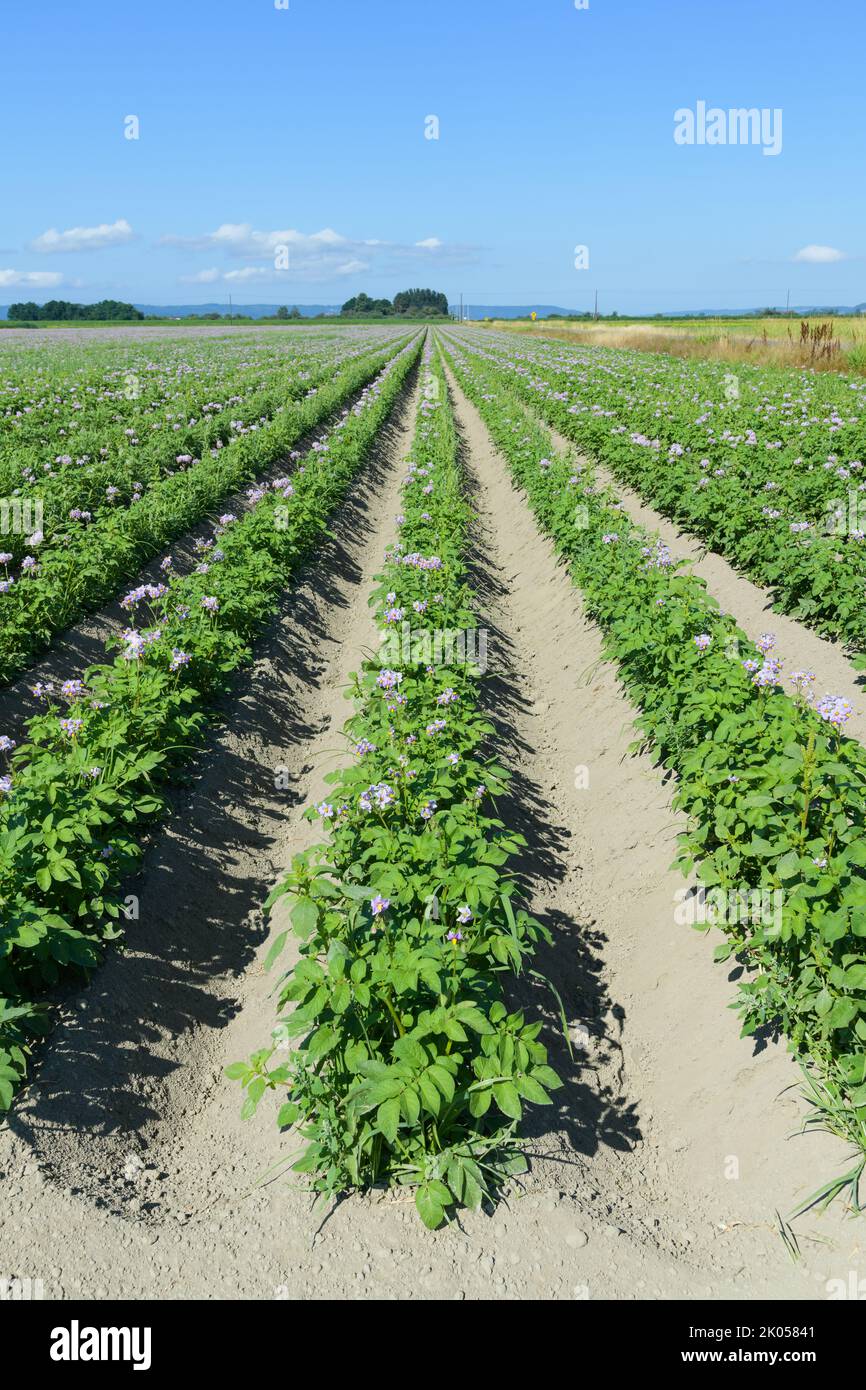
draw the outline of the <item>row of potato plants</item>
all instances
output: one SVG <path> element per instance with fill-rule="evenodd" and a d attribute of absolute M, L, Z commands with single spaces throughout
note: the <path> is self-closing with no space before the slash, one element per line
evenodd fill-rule
<path fill-rule="evenodd" d="M 754 645 L 683 562 L 674 562 L 664 545 L 625 515 L 613 492 L 599 485 L 591 464 L 556 454 L 549 434 L 524 406 L 507 378 L 451 345 L 451 363 L 463 388 L 474 401 L 539 523 L 568 564 L 639 715 L 642 741 L 676 777 L 675 805 L 688 816 L 676 861 L 684 874 L 693 873 L 716 906 L 716 924 L 727 937 L 714 956 L 745 967 L 738 988 L 744 1034 L 780 1029 L 807 1069 L 811 1115 L 857 1145 L 855 1168 L 827 1187 L 827 1196 L 847 1187 L 855 1203 L 866 1154 L 866 847 L 862 832 L 866 797 L 866 751 L 842 732 L 851 708 L 838 696 L 815 697 L 813 672 L 795 673 L 796 698 L 780 688 L 781 657 L 769 632 Z"/>
<path fill-rule="evenodd" d="M 38 429 L 27 448 L 18 443 L 18 428 L 0 425 L 0 493 L 7 505 L 16 504 L 22 519 L 34 512 L 33 502 L 39 501 L 41 514 L 39 554 L 54 544 L 74 548 L 84 532 L 98 525 L 104 516 L 139 504 L 151 487 L 165 477 L 194 469 L 206 455 L 221 449 L 239 435 L 257 432 L 294 402 L 314 393 L 350 360 L 384 350 L 379 334 L 358 345 L 356 339 L 270 357 L 253 371 L 247 362 L 223 364 L 221 401 L 213 399 L 214 372 L 205 372 L 203 383 L 187 368 L 173 388 L 169 378 L 160 396 L 139 400 L 140 376 L 128 374 L 130 401 L 118 390 L 106 392 L 105 411 L 95 412 L 86 428 L 77 418 L 69 422 L 62 441 L 53 441 Z M 30 577 L 18 565 L 33 563 L 27 528 L 21 524 L 4 539 L 6 576 Z"/>
<path fill-rule="evenodd" d="M 352 760 L 328 777 L 329 795 L 307 814 L 320 822 L 329 839 L 297 857 L 267 903 L 281 925 L 268 957 L 269 967 L 286 949 L 295 959 L 278 984 L 278 1019 L 270 1045 L 226 1071 L 246 1088 L 245 1117 L 273 1090 L 285 1096 L 277 1122 L 305 1140 L 301 1157 L 286 1159 L 324 1199 L 378 1185 L 411 1185 L 420 1217 L 432 1230 L 458 1205 L 476 1209 L 526 1166 L 517 1131 L 525 1104 L 547 1104 L 560 1083 L 538 1038 L 542 1025 L 507 1007 L 506 988 L 547 931 L 522 908 L 507 862 L 524 842 L 498 819 L 494 798 L 504 790 L 508 775 L 488 752 L 492 729 L 480 705 L 480 670 L 459 640 L 476 622 L 464 555 L 472 522 L 458 459 L 455 426 L 439 359 L 428 356 L 426 385 L 401 500 L 397 542 L 388 550 L 372 599 L 384 644 L 365 659 L 350 688 L 355 710 L 344 729 Z"/>
<path fill-rule="evenodd" d="M 578 351 L 539 341 L 528 348 L 524 361 L 513 365 L 543 393 L 545 381 L 564 393 L 569 414 L 577 418 L 591 413 L 617 433 L 632 433 L 641 447 L 655 454 L 669 453 L 683 480 L 726 507 L 729 498 L 753 497 L 763 508 L 784 510 L 787 521 L 822 521 L 829 501 L 848 485 L 866 492 L 861 455 L 866 447 L 866 378 L 804 369 L 743 366 L 733 373 L 725 362 L 704 362 L 607 349 Z M 510 361 L 507 340 L 502 338 L 496 351 Z"/>
<path fill-rule="evenodd" d="M 114 598 L 123 582 L 133 577 L 166 546 L 193 527 L 240 488 L 290 452 L 305 434 L 323 423 L 382 369 L 407 342 L 405 335 L 382 349 L 354 358 L 328 377 L 316 393 L 280 406 L 269 421 L 258 430 L 236 435 L 222 449 L 213 449 L 195 465 L 155 482 L 135 506 L 107 510 L 92 524 L 77 521 L 53 543 L 43 548 L 44 537 L 31 546 L 32 563 L 15 578 L 0 579 L 0 686 L 21 673 L 56 634 L 85 613 Z"/>
<path fill-rule="evenodd" d="M 184 340 L 180 331 L 176 338 L 134 339 L 107 342 L 91 338 L 77 342 L 45 340 L 12 345 L 4 339 L 2 346 L 3 375 L 0 379 L 0 475 L 16 453 L 20 455 L 35 446 L 61 446 L 64 440 L 96 423 L 108 427 L 118 411 L 157 410 L 174 396 L 184 414 L 223 393 L 228 384 L 258 370 L 267 370 L 268 364 L 252 346 L 249 338 L 216 344 L 197 338 Z M 127 376 L 133 376 L 139 388 L 134 401 L 126 399 Z"/>
<path fill-rule="evenodd" d="M 665 515 L 698 536 L 747 575 L 771 590 L 778 609 L 851 646 L 858 669 L 866 666 L 866 480 L 866 383 L 833 375 L 768 368 L 738 368 L 736 379 L 722 365 L 596 350 L 594 357 L 538 346 L 518 355 L 504 342 L 492 347 L 491 355 L 545 419 Z"/>
<path fill-rule="evenodd" d="M 17 748 L 7 734 L 0 736 L 0 750 L 9 768 L 0 782 L 0 1106 L 8 1106 L 26 1065 L 28 1041 L 46 1022 L 38 996 L 68 969 L 87 970 L 99 963 L 102 945 L 120 936 L 123 916 L 121 889 L 141 858 L 141 832 L 166 811 L 166 786 L 195 753 L 237 669 L 250 660 L 253 639 L 272 616 L 276 599 L 322 535 L 327 519 L 362 466 L 422 349 L 417 337 L 387 365 L 324 445 L 312 449 L 292 478 L 278 479 L 241 518 L 223 514 L 202 564 L 186 576 L 171 576 L 152 593 L 134 589 L 129 596 L 133 625 L 107 645 L 107 659 L 56 688 L 40 687 L 47 710 L 27 722 L 25 741 Z"/>
<path fill-rule="evenodd" d="M 62 519 L 72 507 L 97 509 L 118 500 L 115 488 L 129 501 L 134 485 L 140 490 L 174 466 L 177 456 L 199 456 L 230 436 L 231 423 L 255 424 L 262 416 L 266 418 L 293 393 L 302 395 L 314 375 L 337 363 L 339 354 L 328 344 L 324 352 L 298 351 L 294 342 L 290 349 L 249 361 L 250 352 L 226 351 L 164 356 L 152 362 L 149 353 L 99 355 L 98 385 L 84 386 L 81 380 L 68 396 L 58 389 L 49 366 L 39 361 L 40 399 L 9 417 L 0 417 L 0 496 L 41 496 L 47 513 Z M 0 400 L 17 392 L 27 379 L 27 362 L 15 371 L 3 356 L 2 365 L 7 374 L 5 391 L 0 386 Z"/>
<path fill-rule="evenodd" d="M 236 339 L 94 343 L 90 340 L 73 346 L 42 342 L 14 352 L 4 341 L 0 358 L 0 492 L 4 497 L 33 477 L 73 472 L 108 458 L 121 463 L 128 455 L 141 454 L 146 441 L 172 439 L 176 453 L 196 454 L 209 447 L 213 435 L 207 426 L 246 414 L 251 422 L 268 409 L 264 396 L 281 377 L 287 387 L 295 380 L 302 385 L 329 362 L 336 366 L 347 353 L 373 349 L 387 340 L 382 331 L 366 329 L 337 338 L 314 331 L 275 338 L 253 333 Z"/>

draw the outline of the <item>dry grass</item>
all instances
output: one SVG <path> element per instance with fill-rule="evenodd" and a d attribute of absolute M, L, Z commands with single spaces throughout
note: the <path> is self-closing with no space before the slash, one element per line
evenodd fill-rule
<path fill-rule="evenodd" d="M 571 323 L 561 320 L 547 320 L 533 324 L 522 321 L 497 320 L 483 326 L 499 330 L 565 341 L 578 345 L 620 348 L 670 354 L 693 359 L 707 359 L 754 364 L 866 373 L 866 333 L 859 321 L 829 318 L 806 320 L 748 320 L 718 329 L 702 323 L 688 326 L 632 323 Z"/>

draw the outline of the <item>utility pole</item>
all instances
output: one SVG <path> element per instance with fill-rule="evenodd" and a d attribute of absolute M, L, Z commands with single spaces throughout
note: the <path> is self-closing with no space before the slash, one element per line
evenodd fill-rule
<path fill-rule="evenodd" d="M 597 322 L 598 318 L 598 292 L 596 289 L 595 294 L 595 304 L 594 317 Z"/>
<path fill-rule="evenodd" d="M 786 309 L 786 314 L 790 311 L 790 288 L 787 292 Z"/>
<path fill-rule="evenodd" d="M 232 302 L 232 298 L 230 294 L 229 299 L 230 320 L 230 324 L 232 324 L 233 320 Z"/>
<path fill-rule="evenodd" d="M 464 315 L 463 314 L 463 295 L 461 291 L 460 298 L 460 321 L 462 324 Z"/>

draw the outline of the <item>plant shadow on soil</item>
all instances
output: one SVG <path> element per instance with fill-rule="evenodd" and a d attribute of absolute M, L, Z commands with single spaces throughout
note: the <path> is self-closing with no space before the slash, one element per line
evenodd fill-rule
<path fill-rule="evenodd" d="M 533 1159 L 567 1165 L 592 1157 L 605 1147 L 628 1153 L 642 1138 L 636 1106 L 602 1080 L 602 1073 L 617 1075 L 621 1069 L 620 1046 L 611 1031 L 622 1032 L 625 1010 L 611 1001 L 604 977 L 605 935 L 587 920 L 578 922 L 562 910 L 535 911 L 532 898 L 550 884 L 565 883 L 570 872 L 565 858 L 573 832 L 564 824 L 539 783 L 522 769 L 531 766 L 536 750 L 520 730 L 532 725 L 531 702 L 525 695 L 520 659 L 510 638 L 488 616 L 508 596 L 501 570 L 486 549 L 483 531 L 469 557 L 469 577 L 500 674 L 488 670 L 482 684 L 482 704 L 495 729 L 495 756 L 509 768 L 510 778 L 506 795 L 497 801 L 497 813 L 508 828 L 522 835 L 527 845 L 509 866 L 520 882 L 522 901 L 551 934 L 551 943 L 540 942 L 526 971 L 507 986 L 509 1006 L 526 1010 L 527 1019 L 543 1019 L 542 1039 L 548 1049 L 549 1061 L 564 1083 L 553 1095 L 553 1106 L 528 1106 L 520 1129 Z M 592 1060 L 564 1036 L 560 999 L 569 1036 L 578 1027 L 592 1038 Z M 474 483 L 471 460 L 463 457 L 471 494 Z"/>
<path fill-rule="evenodd" d="M 189 1096 L 206 1095 L 223 1082 L 222 1063 L 195 1034 L 224 1028 L 239 1012 L 239 993 L 231 984 L 252 963 L 269 931 L 261 908 L 280 868 L 270 857 L 286 815 L 307 799 L 304 783 L 311 768 L 296 754 L 289 790 L 275 789 L 275 767 L 257 760 L 259 749 L 286 751 L 279 763 L 291 764 L 291 753 L 327 729 L 328 717 L 308 718 L 326 669 L 321 643 L 331 638 L 331 616 L 348 607 L 362 575 L 361 556 L 376 527 L 377 496 L 388 470 L 418 369 L 412 371 L 349 497 L 335 510 L 320 548 L 299 568 L 271 623 L 255 645 L 255 675 L 242 674 L 219 710 L 220 727 L 211 731 L 191 770 L 190 785 L 171 790 L 172 813 L 165 828 L 153 833 L 140 874 L 123 887 L 123 894 L 135 894 L 148 911 L 127 929 L 127 951 L 110 953 L 87 987 L 65 988 L 53 997 L 62 1018 L 34 1068 L 35 1080 L 8 1119 L 11 1128 L 35 1151 L 59 1181 L 69 1162 L 68 1144 L 55 1144 L 60 1133 L 87 1152 L 70 1156 L 80 1178 L 81 1161 L 98 1179 L 99 1149 L 91 1145 L 96 1136 L 133 1134 L 164 1119 L 160 1089 L 177 1069 L 187 1065 Z"/>

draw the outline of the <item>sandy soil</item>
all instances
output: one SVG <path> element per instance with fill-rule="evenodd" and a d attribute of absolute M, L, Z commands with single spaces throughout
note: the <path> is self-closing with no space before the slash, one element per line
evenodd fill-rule
<path fill-rule="evenodd" d="M 380 455 L 335 523 L 332 536 L 283 604 L 221 732 L 207 747 L 194 788 L 177 794 L 176 817 L 150 850 L 136 891 L 142 908 L 127 944 L 66 1007 L 29 1093 L 0 1134 L 0 1275 L 44 1279 L 46 1297 L 291 1298 L 825 1298 L 825 1281 L 858 1268 L 860 1228 L 837 1213 L 796 1223 L 803 1259 L 793 1264 L 775 1230 L 775 1208 L 786 1212 L 846 1157 L 827 1136 L 788 1139 L 802 1111 L 788 1087 L 797 1075 L 781 1048 L 770 1043 L 757 1055 L 738 1037 L 725 970 L 711 965 L 711 942 L 674 921 L 679 878 L 668 872 L 676 826 L 666 790 L 648 759 L 627 757 L 632 715 L 571 584 L 514 491 L 473 407 L 458 397 L 468 470 L 479 509 L 475 562 L 480 609 L 491 636 L 486 696 L 515 776 L 506 813 L 529 840 L 523 868 L 555 943 L 538 961 L 563 996 L 574 1044 L 573 1062 L 557 1036 L 550 994 L 537 982 L 520 985 L 516 996 L 543 1008 L 566 1087 L 551 1112 L 538 1111 L 530 1138 L 533 1171 L 493 1217 L 471 1216 L 431 1237 L 405 1198 L 379 1194 L 346 1200 L 330 1213 L 313 1211 L 307 1195 L 283 1181 L 256 1183 L 285 1150 L 266 1108 L 250 1124 L 239 1121 L 239 1093 L 222 1080 L 222 1067 L 266 1040 L 272 1017 L 271 981 L 260 970 L 266 928 L 259 908 L 271 883 L 313 833 L 300 814 L 344 751 L 340 733 L 347 676 L 375 639 L 366 599 L 384 547 L 393 535 L 401 467 L 412 436 L 409 402 L 398 412 Z M 289 791 L 274 786 L 277 770 L 286 769 Z"/>

